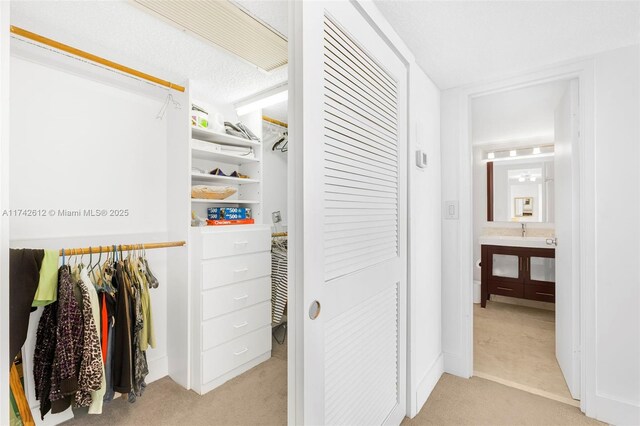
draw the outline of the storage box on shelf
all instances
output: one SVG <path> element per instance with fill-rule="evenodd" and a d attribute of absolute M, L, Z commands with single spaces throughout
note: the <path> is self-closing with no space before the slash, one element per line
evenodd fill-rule
<path fill-rule="evenodd" d="M 261 213 L 260 205 L 261 201 L 262 146 L 260 142 L 241 138 L 222 133 L 196 127 L 191 127 L 191 163 L 192 167 L 191 176 L 192 185 L 206 185 L 229 186 L 237 189 L 236 193 L 222 200 L 216 200 L 192 198 L 192 208 L 201 218 L 206 218 L 207 207 L 224 206 L 242 206 L 251 205 L 254 213 L 253 217 L 259 224 Z M 226 176 L 207 174 L 216 168 L 220 169 Z M 248 176 L 248 178 L 234 177 L 228 176 L 234 172 Z M 192 171 L 196 168 L 205 172 Z"/>
<path fill-rule="evenodd" d="M 192 258 L 191 309 L 191 388 L 199 394 L 203 394 L 271 357 L 270 253 L 270 228 L 265 225 L 240 226 L 192 228 L 190 237 Z"/>

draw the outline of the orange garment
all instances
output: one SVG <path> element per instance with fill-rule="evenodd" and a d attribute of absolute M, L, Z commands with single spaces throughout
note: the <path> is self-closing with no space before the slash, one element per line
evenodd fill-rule
<path fill-rule="evenodd" d="M 103 364 L 106 364 L 108 337 L 108 317 L 106 303 L 106 297 L 104 293 L 102 295 L 101 322 L 102 338 L 101 346 L 102 352 Z"/>

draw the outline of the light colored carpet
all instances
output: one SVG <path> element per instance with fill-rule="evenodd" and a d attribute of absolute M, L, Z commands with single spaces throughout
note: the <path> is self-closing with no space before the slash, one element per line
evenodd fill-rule
<path fill-rule="evenodd" d="M 462 379 L 445 373 L 440 379 L 431 395 L 418 415 L 412 419 L 406 419 L 402 424 L 407 426 L 422 425 L 490 425 L 494 426 L 537 425 L 551 426 L 556 425 L 568 426 L 577 425 L 602 425 L 602 423 L 586 417 L 575 407 L 480 378 Z"/>
<path fill-rule="evenodd" d="M 272 358 L 224 384 L 216 389 L 202 396 L 183 388 L 167 377 L 150 384 L 142 397 L 132 404 L 121 398 L 104 405 L 103 415 L 88 415 L 85 410 L 75 410 L 75 418 L 63 425 L 103 425 L 107 426 L 160 425 L 287 425 L 287 375 L 286 344 L 280 345 L 274 341 L 273 345 Z"/>
<path fill-rule="evenodd" d="M 271 359 L 203 396 L 184 389 L 167 377 L 150 384 L 144 395 L 132 405 L 122 398 L 105 405 L 102 415 L 87 415 L 85 410 L 76 410 L 76 417 L 64 425 L 95 425 L 116 426 L 149 425 L 220 425 L 285 425 L 287 421 L 287 378 L 286 345 L 279 345 L 274 342 Z M 595 425 L 600 423 L 585 417 L 577 408 L 480 378 L 466 380 L 445 374 L 439 381 L 424 407 L 414 419 L 406 419 L 402 424 L 411 425 Z"/>
<path fill-rule="evenodd" d="M 555 312 L 546 310 L 488 301 L 486 308 L 481 308 L 479 304 L 474 305 L 474 371 L 545 392 L 570 401 L 571 396 L 555 356 Z"/>

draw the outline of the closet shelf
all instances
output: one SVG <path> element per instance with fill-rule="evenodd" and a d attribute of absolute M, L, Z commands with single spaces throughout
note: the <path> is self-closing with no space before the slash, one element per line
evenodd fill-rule
<path fill-rule="evenodd" d="M 217 182 L 224 183 L 241 185 L 246 184 L 253 184 L 261 182 L 255 179 L 243 178 L 232 177 L 207 174 L 199 173 L 191 173 L 192 182 Z"/>
<path fill-rule="evenodd" d="M 204 141 L 212 142 L 225 145 L 248 147 L 260 147 L 261 143 L 259 142 L 242 138 L 202 128 L 192 127 L 192 138 Z"/>
<path fill-rule="evenodd" d="M 230 199 L 232 200 L 226 199 L 222 200 L 208 199 L 191 199 L 191 203 L 208 204 L 259 204 L 261 201 L 251 200 L 244 200 Z"/>
<path fill-rule="evenodd" d="M 240 165 L 250 163 L 259 162 L 260 160 L 254 157 L 250 157 L 211 151 L 195 147 L 191 148 L 193 157 L 204 160 L 211 160 L 218 161 L 226 163 Z"/>

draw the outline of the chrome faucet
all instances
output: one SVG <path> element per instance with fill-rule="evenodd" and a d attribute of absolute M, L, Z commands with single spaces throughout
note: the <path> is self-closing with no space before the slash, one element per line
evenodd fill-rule
<path fill-rule="evenodd" d="M 521 235 L 523 238 L 526 237 L 526 225 L 525 223 L 521 223 Z"/>

